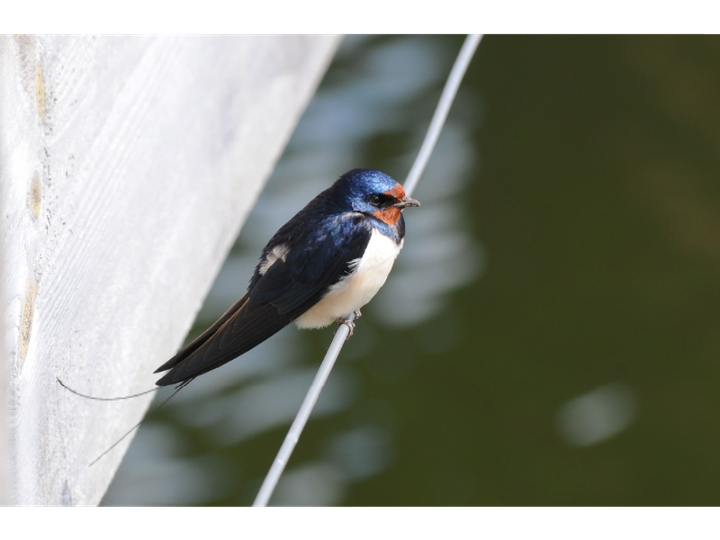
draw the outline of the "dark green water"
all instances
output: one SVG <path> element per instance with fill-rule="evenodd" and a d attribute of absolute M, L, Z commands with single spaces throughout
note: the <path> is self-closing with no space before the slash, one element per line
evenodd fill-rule
<path fill-rule="evenodd" d="M 294 505 L 719 505 L 720 461 L 720 37 L 489 36 L 482 41 L 439 144 L 415 194 L 423 208 L 407 210 L 407 243 L 386 286 L 366 309 L 353 337 L 347 344 L 272 502 Z M 282 223 L 344 171 L 357 167 L 378 168 L 402 182 L 416 153 L 462 36 L 347 38 L 246 225 L 192 332 L 196 336 L 243 293 L 262 246 Z M 331 330 L 302 332 L 290 327 L 270 341 L 223 368 L 200 378 L 141 428 L 104 502 L 116 505 L 250 505 L 332 337 Z"/>

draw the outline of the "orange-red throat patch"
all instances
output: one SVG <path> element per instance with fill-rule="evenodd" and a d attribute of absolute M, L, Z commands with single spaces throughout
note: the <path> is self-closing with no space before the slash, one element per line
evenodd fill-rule
<path fill-rule="evenodd" d="M 376 211 L 372 214 L 377 218 L 386 223 L 395 226 L 401 215 L 401 209 L 396 207 L 391 207 L 381 210 Z M 398 182 L 393 188 L 384 192 L 385 195 L 392 197 L 397 201 L 402 200 L 406 195 L 404 189 Z"/>
<path fill-rule="evenodd" d="M 401 215 L 401 209 L 396 207 L 389 207 L 389 208 L 382 210 L 375 211 L 373 214 L 375 217 L 384 222 L 391 225 L 395 225 L 399 219 Z"/>

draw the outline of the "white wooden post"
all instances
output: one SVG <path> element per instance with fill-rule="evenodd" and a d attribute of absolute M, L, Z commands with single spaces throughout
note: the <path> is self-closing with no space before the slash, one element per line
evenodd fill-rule
<path fill-rule="evenodd" d="M 0 243 L 3 353 L 6 370 L 4 398 L 9 405 L 6 426 L 0 409 L 0 482 L 4 463 L 9 465 L 12 485 L 0 488 L 15 504 L 96 505 L 103 495 L 129 443 L 129 438 L 95 465 L 89 466 L 119 435 L 141 419 L 152 396 L 107 404 L 79 398 L 58 385 L 57 378 L 79 391 L 98 396 L 125 395 L 154 387 L 152 371 L 178 349 L 239 229 L 334 52 L 338 38 L 317 36 L 245 37 L 4 37 L 0 37 Z M 2 436 L 10 440 L 3 452 Z"/>

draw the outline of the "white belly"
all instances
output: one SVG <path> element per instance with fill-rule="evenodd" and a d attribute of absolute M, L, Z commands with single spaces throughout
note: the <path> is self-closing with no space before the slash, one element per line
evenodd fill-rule
<path fill-rule="evenodd" d="M 340 317 L 345 317 L 362 307 L 370 301 L 384 284 L 402 245 L 373 229 L 371 238 L 362 257 L 351 263 L 355 265 L 355 271 L 333 286 L 318 303 L 298 318 L 294 323 L 300 328 L 320 328 L 330 324 Z"/>

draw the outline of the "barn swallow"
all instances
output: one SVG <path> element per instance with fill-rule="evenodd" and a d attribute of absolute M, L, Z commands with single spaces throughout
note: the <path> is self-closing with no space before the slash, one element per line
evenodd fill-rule
<path fill-rule="evenodd" d="M 171 370 L 157 381 L 156 385 L 186 384 L 196 377 L 219 367 L 245 353 L 293 322 L 300 328 L 320 328 L 342 320 L 368 303 L 383 285 L 404 243 L 405 227 L 402 209 L 421 205 L 418 201 L 407 196 L 402 186 L 386 174 L 371 169 L 355 169 L 344 174 L 329 188 L 322 192 L 279 229 L 264 248 L 245 295 L 205 332 L 157 369 L 155 373 Z"/>

